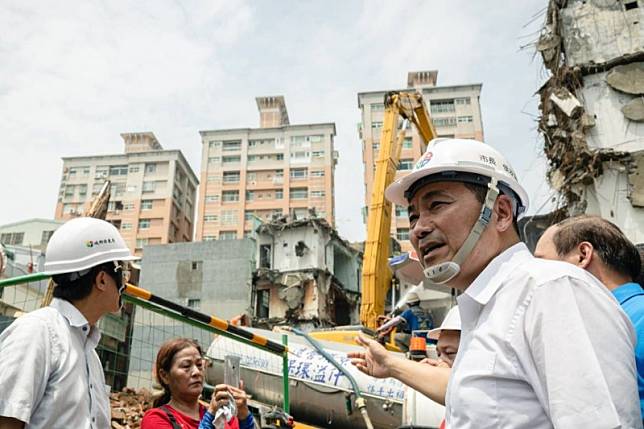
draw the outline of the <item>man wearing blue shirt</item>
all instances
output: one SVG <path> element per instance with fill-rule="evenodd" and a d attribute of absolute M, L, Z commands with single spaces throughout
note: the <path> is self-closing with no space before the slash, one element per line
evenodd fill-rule
<path fill-rule="evenodd" d="M 576 265 L 588 271 L 601 281 L 612 293 L 631 321 L 635 329 L 637 340 L 635 351 L 635 358 L 638 375 L 638 385 L 641 411 L 644 416 L 644 291 L 640 285 L 634 281 L 640 276 L 641 266 L 640 254 L 634 244 L 630 242 L 616 225 L 604 219 L 594 216 L 578 216 L 563 221 L 547 229 L 538 242 L 535 251 L 535 256 L 547 259 L 563 260 Z"/>
<path fill-rule="evenodd" d="M 421 330 L 429 330 L 433 329 L 433 320 L 431 314 L 421 307 L 419 296 L 413 292 L 409 294 L 407 301 L 408 309 L 403 312 L 400 316 L 407 322 L 403 328 L 403 332 L 411 334 L 412 331 Z"/>

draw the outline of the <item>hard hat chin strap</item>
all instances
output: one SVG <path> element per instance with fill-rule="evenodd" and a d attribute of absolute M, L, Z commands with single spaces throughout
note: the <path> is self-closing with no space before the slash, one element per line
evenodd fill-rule
<path fill-rule="evenodd" d="M 452 260 L 428 267 L 424 269 L 424 276 L 435 284 L 444 284 L 448 282 L 458 275 L 461 269 L 461 265 L 468 257 L 478 241 L 481 235 L 489 223 L 493 212 L 494 204 L 499 193 L 496 178 L 491 178 L 485 200 L 477 220 L 465 241 Z"/>

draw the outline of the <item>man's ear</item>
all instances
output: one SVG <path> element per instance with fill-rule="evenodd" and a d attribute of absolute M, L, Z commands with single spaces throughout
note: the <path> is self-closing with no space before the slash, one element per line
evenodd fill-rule
<path fill-rule="evenodd" d="M 101 291 L 105 291 L 107 288 L 107 274 L 103 271 L 99 271 L 96 276 L 95 279 L 95 286 Z"/>
<path fill-rule="evenodd" d="M 496 200 L 493 209 L 496 220 L 496 228 L 499 232 L 503 232 L 513 227 L 513 216 L 512 201 L 508 196 L 504 195 L 499 195 Z"/>
<path fill-rule="evenodd" d="M 577 253 L 576 257 L 578 260 L 576 261 L 578 266 L 582 268 L 587 269 L 591 263 L 593 259 L 594 255 L 594 249 L 592 244 L 585 241 L 580 243 L 577 247 Z"/>

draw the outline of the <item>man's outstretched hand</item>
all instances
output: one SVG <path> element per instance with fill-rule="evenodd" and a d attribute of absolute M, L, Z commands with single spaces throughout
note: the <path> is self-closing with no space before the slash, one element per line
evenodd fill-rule
<path fill-rule="evenodd" d="M 348 353 L 348 357 L 351 359 L 351 363 L 355 366 L 362 372 L 368 375 L 378 378 L 386 378 L 391 376 L 391 365 L 394 358 L 379 342 L 358 335 L 356 342 L 364 348 L 365 352 L 354 352 Z"/>

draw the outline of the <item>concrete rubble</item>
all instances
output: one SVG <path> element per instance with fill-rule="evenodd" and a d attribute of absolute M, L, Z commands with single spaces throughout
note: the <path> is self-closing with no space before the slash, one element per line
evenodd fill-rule
<path fill-rule="evenodd" d="M 548 178 L 553 188 L 559 192 L 559 207 L 564 209 L 559 215 L 566 216 L 587 213 L 599 214 L 629 229 L 628 225 L 637 217 L 641 217 L 642 198 L 641 159 L 644 153 L 644 104 L 641 97 L 644 93 L 644 39 L 642 10 L 636 1 L 598 0 L 550 0 L 545 23 L 536 46 L 551 77 L 539 89 L 541 115 L 537 126 L 544 137 L 544 150 L 548 163 Z M 610 203 L 604 195 L 616 195 L 624 202 Z M 633 227 L 631 237 L 638 237 L 640 233 Z"/>
<path fill-rule="evenodd" d="M 141 421 L 145 412 L 152 407 L 153 400 L 151 392 L 146 389 L 137 389 L 125 388 L 120 392 L 114 392 L 110 394 L 110 404 L 112 421 L 110 426 L 114 429 L 136 429 L 140 428 Z"/>
<path fill-rule="evenodd" d="M 260 226 L 256 231 L 258 244 L 257 267 L 253 276 L 253 326 L 270 328 L 285 324 L 308 330 L 319 327 L 328 327 L 358 323 L 360 273 L 362 254 L 339 236 L 335 230 L 324 220 L 313 215 L 309 218 L 294 220 L 282 216 Z"/>

